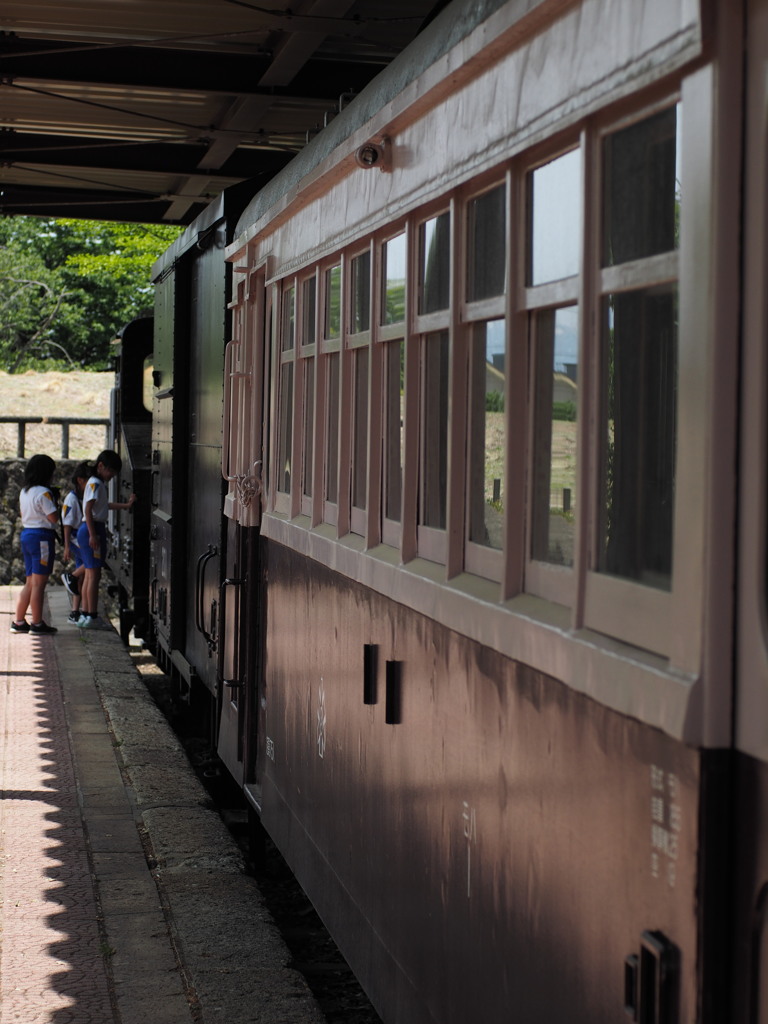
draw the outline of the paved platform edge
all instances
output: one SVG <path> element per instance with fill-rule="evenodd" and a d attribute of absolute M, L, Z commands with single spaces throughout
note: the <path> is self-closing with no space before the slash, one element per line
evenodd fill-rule
<path fill-rule="evenodd" d="M 56 645 L 83 812 L 107 942 L 114 947 L 111 967 L 116 1003 L 123 1024 L 153 1019 L 156 1024 L 177 1024 L 181 982 L 189 1016 L 197 1024 L 323 1024 L 325 1019 L 300 972 L 290 967 L 290 954 L 262 900 L 256 881 L 245 873 L 242 855 L 188 761 L 186 753 L 147 690 L 125 646 L 113 628 L 84 631 L 63 624 L 70 605 L 63 589 L 50 587 L 48 598 L 52 619 L 60 633 L 48 641 Z M 125 795 L 131 805 L 146 875 L 128 868 L 125 850 L 133 837 L 117 835 L 111 804 L 116 795 L 104 781 L 103 750 L 93 750 L 105 738 L 90 716 L 87 685 L 95 684 Z M 165 925 L 176 955 L 176 964 L 157 964 L 155 942 Z M 156 888 L 155 913 L 136 914 L 148 872 Z M 82 651 L 88 660 L 93 680 L 82 678 Z M 168 984 L 157 984 L 159 966 Z M 147 988 L 139 984 L 141 971 L 146 971 Z M 79 699 L 78 686 L 87 688 Z"/>

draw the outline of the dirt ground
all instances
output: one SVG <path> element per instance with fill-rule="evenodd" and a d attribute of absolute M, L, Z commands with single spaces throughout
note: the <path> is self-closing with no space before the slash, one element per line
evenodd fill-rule
<path fill-rule="evenodd" d="M 83 418 L 105 418 L 109 416 L 110 392 L 114 379 L 111 372 L 91 373 L 85 371 L 40 373 L 33 371 L 17 374 L 0 371 L 0 416 L 30 416 Z M 42 451 L 56 459 L 61 456 L 62 431 L 60 424 L 27 424 L 26 434 L 25 457 Z M 69 457 L 74 459 L 92 458 L 105 447 L 106 433 L 104 426 L 71 426 Z M 16 457 L 18 432 L 15 424 L 0 423 L 0 458 Z"/>

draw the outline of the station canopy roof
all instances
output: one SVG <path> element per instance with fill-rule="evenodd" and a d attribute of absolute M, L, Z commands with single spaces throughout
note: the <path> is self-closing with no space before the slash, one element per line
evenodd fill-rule
<path fill-rule="evenodd" d="M 212 0 L 4 0 L 0 6 L 0 210 L 1 214 L 189 224 L 225 187 L 246 180 L 264 184 L 408 44 L 445 1 L 429 0 Z"/>

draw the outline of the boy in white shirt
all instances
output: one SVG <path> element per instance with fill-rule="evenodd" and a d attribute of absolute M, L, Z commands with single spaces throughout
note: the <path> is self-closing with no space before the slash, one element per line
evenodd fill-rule
<path fill-rule="evenodd" d="M 80 598 L 79 585 L 84 575 L 85 569 L 77 537 L 78 530 L 83 520 L 83 514 L 81 501 L 87 481 L 93 475 L 93 468 L 88 462 L 82 462 L 76 467 L 71 479 L 72 489 L 67 495 L 62 503 L 62 521 L 64 541 L 63 561 L 67 562 L 73 559 L 75 563 L 74 571 L 62 571 L 62 580 L 71 598 L 72 609 L 67 620 L 70 624 L 77 624 L 80 617 Z"/>
<path fill-rule="evenodd" d="M 83 496 L 83 521 L 78 530 L 77 538 L 85 569 L 84 579 L 81 589 L 81 614 L 76 624 L 81 628 L 91 628 L 100 626 L 97 613 L 99 586 L 102 568 L 105 563 L 106 545 L 106 523 L 109 509 L 130 509 L 137 498 L 133 493 L 127 502 L 109 502 L 107 484 L 121 469 L 122 461 L 119 455 L 111 450 L 105 450 L 97 457 L 94 474 L 87 481 Z"/>

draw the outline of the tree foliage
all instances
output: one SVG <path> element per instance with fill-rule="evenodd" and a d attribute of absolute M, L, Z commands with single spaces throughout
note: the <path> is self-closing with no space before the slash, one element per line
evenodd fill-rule
<path fill-rule="evenodd" d="M 182 230 L 176 226 L 123 224 L 119 223 L 18 217 L 0 219 L 0 365 L 11 372 L 25 369 L 78 368 L 101 370 L 110 369 L 110 343 L 124 324 L 152 307 L 151 266 Z"/>

